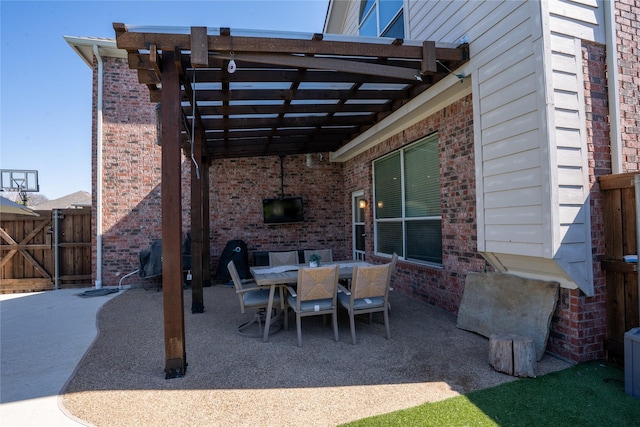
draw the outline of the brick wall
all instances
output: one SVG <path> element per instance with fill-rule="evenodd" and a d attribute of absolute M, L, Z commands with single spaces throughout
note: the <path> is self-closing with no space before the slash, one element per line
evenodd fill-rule
<path fill-rule="evenodd" d="M 616 11 L 617 43 L 619 72 L 621 123 L 623 154 L 622 159 L 624 172 L 640 171 L 640 64 L 640 50 L 639 46 L 640 34 L 640 2 L 636 0 L 616 0 Z"/>
<path fill-rule="evenodd" d="M 455 313 L 461 301 L 466 273 L 483 271 L 486 263 L 477 250 L 477 226 L 475 206 L 475 178 L 472 98 L 467 96 L 435 114 L 395 135 L 382 143 L 347 162 L 345 173 L 345 193 L 350 194 L 355 191 L 364 190 L 364 197 L 369 201 L 373 200 L 372 191 L 372 161 L 377 158 L 437 131 L 439 144 L 442 209 L 443 263 L 441 269 L 399 261 L 394 276 L 394 289 Z M 373 212 L 370 203 L 365 214 L 367 260 L 375 260 L 373 236 Z"/>
<path fill-rule="evenodd" d="M 102 199 L 103 213 L 103 259 L 102 286 L 116 286 L 121 276 L 138 268 L 138 255 L 141 250 L 148 248 L 153 239 L 160 237 L 160 147 L 156 146 L 155 115 L 155 104 L 150 103 L 147 88 L 137 82 L 137 74 L 130 70 L 125 59 L 104 57 L 105 68 L 103 92 L 103 150 L 103 195 Z M 97 73 L 94 68 L 93 90 L 94 94 L 92 153 L 93 226 L 95 231 L 97 145 L 96 132 Z M 92 242 L 95 249 L 95 235 Z M 94 281 L 96 276 L 94 261 Z M 95 262 L 95 251 L 92 252 Z"/>
<path fill-rule="evenodd" d="M 247 243 L 251 263 L 255 251 L 286 250 L 305 248 L 332 248 L 335 259 L 351 258 L 349 228 L 344 225 L 349 223 L 351 216 L 349 205 L 345 203 L 343 187 L 343 165 L 328 162 L 328 153 L 324 153 L 320 161 L 320 154 L 312 154 L 313 165 L 306 166 L 306 155 L 284 156 L 282 165 L 284 173 L 282 182 L 280 158 L 275 156 L 222 160 L 213 161 L 210 171 L 211 248 L 213 268 L 217 267 L 218 258 L 229 240 L 240 239 Z M 262 202 L 263 198 L 276 198 L 281 196 L 282 188 L 285 196 L 299 196 L 303 198 L 305 221 L 300 223 L 269 225 L 263 224 Z"/>
<path fill-rule="evenodd" d="M 218 260 L 228 240 L 241 239 L 247 243 L 252 256 L 254 251 L 286 250 L 296 248 L 332 248 L 336 258 L 350 258 L 350 209 L 346 209 L 343 187 L 343 164 L 328 162 L 328 153 L 313 155 L 313 164 L 307 167 L 306 156 L 287 156 L 283 158 L 284 196 L 302 196 L 304 203 L 305 221 L 301 223 L 274 225 L 263 225 L 262 199 L 281 196 L 281 177 L 280 158 L 275 156 L 245 159 L 213 161 L 210 170 L 210 212 L 212 271 L 214 275 Z M 139 252 L 148 248 L 153 240 L 161 237 L 161 147 L 156 145 L 155 104 L 149 102 L 149 95 L 145 86 L 138 83 L 136 72 L 129 69 L 125 60 L 105 57 L 105 71 L 103 113 L 103 253 L 102 286 L 115 286 L 123 275 L 139 267 Z M 190 177 L 192 164 L 190 159 L 184 158 L 182 170 L 182 220 L 184 233 L 190 229 Z M 93 226 L 95 231 L 97 142 L 96 137 L 96 105 L 94 104 L 93 131 Z M 93 277 L 96 281 L 95 249 L 92 253 L 94 269 Z M 97 98 L 97 80 L 94 76 L 94 102 Z M 138 279 L 135 275 L 125 283 L 134 284 Z M 93 236 L 93 248 L 97 244 Z"/>

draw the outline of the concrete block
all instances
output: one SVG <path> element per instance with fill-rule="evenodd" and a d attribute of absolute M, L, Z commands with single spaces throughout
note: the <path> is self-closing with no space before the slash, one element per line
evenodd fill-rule
<path fill-rule="evenodd" d="M 529 279 L 509 274 L 495 273 L 469 273 L 466 278 L 465 288 L 458 314 L 457 323 L 458 328 L 475 332 L 489 338 L 493 334 L 513 334 L 533 338 L 538 362 L 542 357 L 546 347 L 551 319 L 556 306 L 559 289 L 559 283 L 533 279 Z"/>

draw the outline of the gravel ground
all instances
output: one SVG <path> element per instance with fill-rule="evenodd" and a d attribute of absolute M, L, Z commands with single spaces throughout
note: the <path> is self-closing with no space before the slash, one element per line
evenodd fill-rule
<path fill-rule="evenodd" d="M 391 339 L 387 341 L 381 317 L 374 316 L 374 322 L 358 321 L 356 327 L 357 345 L 351 343 L 348 319 L 344 313 L 339 316 L 340 341 L 335 343 L 329 321 L 324 326 L 320 316 L 303 319 L 302 329 L 303 347 L 297 347 L 295 318 L 290 316 L 290 329 L 272 335 L 269 342 L 238 335 L 235 328 L 253 314 L 241 314 L 233 287 L 213 286 L 204 289 L 205 313 L 191 314 L 191 289 L 184 291 L 186 349 L 188 368 L 185 377 L 167 380 L 164 376 L 165 355 L 164 350 L 162 292 L 137 288 L 126 291 L 106 304 L 98 314 L 99 334 L 66 386 L 60 402 L 67 412 L 88 425 L 103 426 L 256 426 L 329 426 L 444 399 L 511 381 L 516 378 L 494 371 L 488 364 L 488 339 L 456 328 L 455 316 L 395 292 L 391 293 Z M 538 375 L 566 368 L 571 365 L 546 354 L 536 367 Z"/>

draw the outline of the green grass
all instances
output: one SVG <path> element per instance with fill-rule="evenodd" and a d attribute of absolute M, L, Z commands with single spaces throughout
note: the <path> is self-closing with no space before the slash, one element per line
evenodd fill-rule
<path fill-rule="evenodd" d="M 352 426 L 534 426 L 640 426 L 640 399 L 636 399 L 624 393 L 624 371 L 613 365 L 602 362 L 590 362 L 532 379 L 522 379 L 499 386 L 440 401 L 357 421 L 345 425 Z"/>

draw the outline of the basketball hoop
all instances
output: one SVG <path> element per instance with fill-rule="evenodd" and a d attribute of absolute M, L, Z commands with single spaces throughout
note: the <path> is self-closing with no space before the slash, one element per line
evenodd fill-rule
<path fill-rule="evenodd" d="M 28 201 L 27 193 L 32 192 L 39 192 L 38 175 L 38 171 L 34 170 L 24 170 L 2 169 L 0 172 L 0 186 L 2 191 L 13 192 L 17 192 L 23 205 L 26 206 Z"/>

